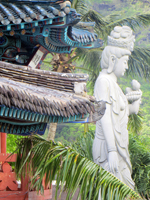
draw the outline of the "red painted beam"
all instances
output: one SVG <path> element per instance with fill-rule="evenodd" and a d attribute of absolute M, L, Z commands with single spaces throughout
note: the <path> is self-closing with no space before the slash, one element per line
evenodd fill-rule
<path fill-rule="evenodd" d="M 2 133 L 1 131 L 1 153 L 5 153 L 6 155 L 6 142 L 7 134 L 6 133 Z"/>
<path fill-rule="evenodd" d="M 0 198 L 2 198 L 6 200 L 11 200 L 9 199 L 14 200 L 43 200 L 52 199 L 52 190 L 50 189 L 48 190 L 44 190 L 44 195 L 37 194 L 37 191 L 0 191 Z"/>
<path fill-rule="evenodd" d="M 11 154 L 6 154 L 6 153 L 0 153 L 0 162 L 5 162 L 6 160 L 7 162 L 16 162 L 16 154 L 13 154 L 12 156 Z M 11 155 L 11 156 L 10 155 Z M 10 156 L 10 157 L 9 156 Z M 9 157 L 9 158 L 8 158 Z"/>
<path fill-rule="evenodd" d="M 10 200 L 28 200 L 28 191 L 24 192 L 25 191 L 21 192 L 23 191 L 0 191 L 0 197 L 1 199 Z"/>

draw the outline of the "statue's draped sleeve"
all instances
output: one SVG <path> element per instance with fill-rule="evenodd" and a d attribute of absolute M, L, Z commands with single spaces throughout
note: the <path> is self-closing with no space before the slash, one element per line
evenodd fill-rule
<path fill-rule="evenodd" d="M 101 78 L 100 75 L 96 81 L 94 89 L 94 95 L 97 101 L 101 101 L 102 100 L 109 104 L 110 104 L 112 103 L 110 97 L 110 92 L 109 83 L 106 78 Z"/>
<path fill-rule="evenodd" d="M 93 150 L 94 154 L 94 162 L 98 163 L 97 164 L 105 162 L 105 160 L 107 160 L 108 149 L 106 141 L 105 136 L 103 133 L 102 127 L 101 120 L 98 120 L 96 123 L 96 133 L 95 137 L 98 138 L 94 140 Z M 102 100 L 106 102 L 106 104 L 107 104 L 111 105 L 112 103 L 110 96 L 110 94 L 109 81 L 104 77 L 99 76 L 95 84 L 94 91 L 94 95 L 97 101 L 101 101 Z"/>

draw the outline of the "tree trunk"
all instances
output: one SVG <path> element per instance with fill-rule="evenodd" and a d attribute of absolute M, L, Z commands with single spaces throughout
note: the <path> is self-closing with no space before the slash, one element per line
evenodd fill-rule
<path fill-rule="evenodd" d="M 85 123 L 84 126 L 84 133 L 88 132 L 89 130 L 88 123 Z"/>
<path fill-rule="evenodd" d="M 50 140 L 54 141 L 55 136 L 57 127 L 57 123 L 50 123 L 49 129 L 48 132 L 47 140 L 49 141 Z"/>

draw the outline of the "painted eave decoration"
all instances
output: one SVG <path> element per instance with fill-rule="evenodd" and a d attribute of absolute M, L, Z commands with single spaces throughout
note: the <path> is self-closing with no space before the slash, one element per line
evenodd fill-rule
<path fill-rule="evenodd" d="M 45 48 L 50 52 L 63 53 L 70 53 L 71 49 L 75 47 L 86 48 L 97 48 L 103 45 L 102 39 L 98 39 L 96 34 L 87 30 L 82 29 L 74 26 L 78 24 L 81 18 L 80 14 L 76 13 L 76 10 L 71 8 L 71 1 L 60 0 L 60 1 L 55 0 L 53 1 L 48 0 L 42 1 L 37 1 L 33 0 L 29 1 L 25 0 L 22 1 L 18 0 L 1 0 L 0 3 L 0 46 L 7 46 L 6 43 L 9 42 L 9 37 L 11 36 L 18 40 L 18 38 L 23 42 L 31 46 L 34 46 L 38 44 L 43 46 Z M 89 27 L 93 26 L 93 23 L 87 23 L 81 22 L 86 26 L 84 27 Z"/>
<path fill-rule="evenodd" d="M 28 135 L 32 133 L 44 134 L 47 123 L 54 122 L 60 123 L 65 122 L 80 120 L 82 120 L 88 117 L 89 121 L 96 121 L 102 117 L 105 110 L 105 106 L 104 102 L 96 102 L 94 97 L 88 96 L 86 93 L 86 83 L 88 76 L 83 74 L 68 74 L 46 71 L 37 69 L 33 69 L 29 67 L 16 65 L 4 62 L 0 62 L 0 130 L 1 132 L 24 135 Z"/>

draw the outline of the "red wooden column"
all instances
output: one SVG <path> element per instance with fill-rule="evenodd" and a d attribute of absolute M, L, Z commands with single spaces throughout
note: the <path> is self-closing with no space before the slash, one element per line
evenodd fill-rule
<path fill-rule="evenodd" d="M 6 133 L 2 133 L 1 131 L 0 135 L 1 133 L 1 153 L 5 153 L 6 155 L 6 144 L 7 146 L 6 142 L 7 138 L 7 134 Z"/>

